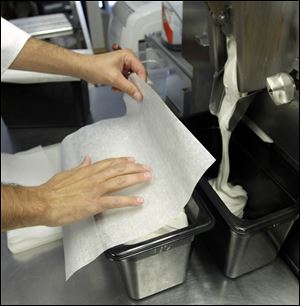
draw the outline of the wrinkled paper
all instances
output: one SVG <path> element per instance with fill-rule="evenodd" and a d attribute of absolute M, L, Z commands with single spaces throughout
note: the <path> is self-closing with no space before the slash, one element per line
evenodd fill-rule
<path fill-rule="evenodd" d="M 132 74 L 130 78 L 139 88 L 143 94 L 144 99 L 140 104 L 127 95 L 123 95 L 127 109 L 127 113 L 124 117 L 104 120 L 82 128 L 64 139 L 61 146 L 62 166 L 64 170 L 77 166 L 83 159 L 85 155 L 91 155 L 93 162 L 113 157 L 132 156 L 140 163 L 149 165 L 152 169 L 152 178 L 151 182 L 128 188 L 117 194 L 142 196 L 145 200 L 143 206 L 109 210 L 93 217 L 74 224 L 68 225 L 63 228 L 66 275 L 67 279 L 80 269 L 94 260 L 107 249 L 147 235 L 155 231 L 174 220 L 183 210 L 191 196 L 194 188 L 198 181 L 214 160 L 210 154 L 201 144 L 184 126 L 151 88 L 136 75 Z"/>

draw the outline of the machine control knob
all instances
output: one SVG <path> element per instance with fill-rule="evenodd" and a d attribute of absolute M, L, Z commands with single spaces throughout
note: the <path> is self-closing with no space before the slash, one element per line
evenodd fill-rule
<path fill-rule="evenodd" d="M 268 92 L 271 98 L 276 105 L 281 105 L 286 104 L 291 102 L 295 99 L 296 87 L 293 79 L 289 74 L 285 73 L 279 73 L 269 77 L 268 76 L 266 80 Z"/>

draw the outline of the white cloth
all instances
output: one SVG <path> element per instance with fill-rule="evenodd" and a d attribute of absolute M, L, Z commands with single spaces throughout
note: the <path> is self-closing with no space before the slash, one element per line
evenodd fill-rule
<path fill-rule="evenodd" d="M 5 72 L 15 59 L 27 41 L 30 37 L 30 35 L 12 24 L 3 18 L 1 16 L 1 82 L 2 80 L 2 76 L 4 72 Z"/>

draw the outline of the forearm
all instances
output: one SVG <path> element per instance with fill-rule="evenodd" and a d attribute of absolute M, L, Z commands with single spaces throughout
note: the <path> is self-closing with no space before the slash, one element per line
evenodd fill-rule
<path fill-rule="evenodd" d="M 65 75 L 84 78 L 85 72 L 88 67 L 87 65 L 88 55 L 83 55 L 43 41 L 34 38 L 30 38 L 9 68 L 19 70 L 26 70 L 38 72 L 42 72 Z"/>
<path fill-rule="evenodd" d="M 46 207 L 40 195 L 39 189 L 35 187 L 27 187 L 7 185 L 1 185 L 1 231 L 4 231 L 22 227 L 38 225 L 41 218 L 44 212 Z"/>
<path fill-rule="evenodd" d="M 146 80 L 146 72 L 144 67 L 131 50 L 125 49 L 103 54 L 91 55 L 81 54 L 31 37 L 26 43 L 12 63 L 9 67 L 10 69 L 23 70 L 56 74 L 66 75 L 83 79 L 93 84 L 111 85 L 112 87 L 128 94 L 138 101 L 142 101 L 142 95 L 137 87 L 123 76 L 127 77 L 129 72 L 135 72 L 144 80 Z"/>

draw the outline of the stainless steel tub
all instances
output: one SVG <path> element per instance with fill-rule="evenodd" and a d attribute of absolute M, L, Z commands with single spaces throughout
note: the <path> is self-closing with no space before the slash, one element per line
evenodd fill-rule
<path fill-rule="evenodd" d="M 189 220 L 189 226 L 173 232 L 132 245 L 121 245 L 111 249 L 106 252 L 106 256 L 117 264 L 125 285 L 128 295 L 134 299 L 141 299 L 183 283 L 186 277 L 192 241 L 194 240 L 195 235 L 202 233 L 211 229 L 214 224 L 214 219 L 204 204 L 203 200 L 199 194 L 194 194 L 185 209 Z"/>
<path fill-rule="evenodd" d="M 229 181 L 234 185 L 242 185 L 248 193 L 248 199 L 243 219 L 234 216 L 229 210 L 209 184 L 208 180 L 217 176 L 219 164 L 221 159 L 222 147 L 221 137 L 216 118 L 206 113 L 187 119 L 184 123 L 189 129 L 216 158 L 216 162 L 208 170 L 200 181 L 196 189 L 200 193 L 202 193 L 208 208 L 215 218 L 215 225 L 212 230 L 199 237 L 205 240 L 209 249 L 225 276 L 233 279 L 271 263 L 277 256 L 280 249 L 294 222 L 299 217 L 299 173 L 275 144 L 264 143 L 242 122 L 237 126 L 232 135 L 229 148 L 230 154 L 230 172 Z"/>

